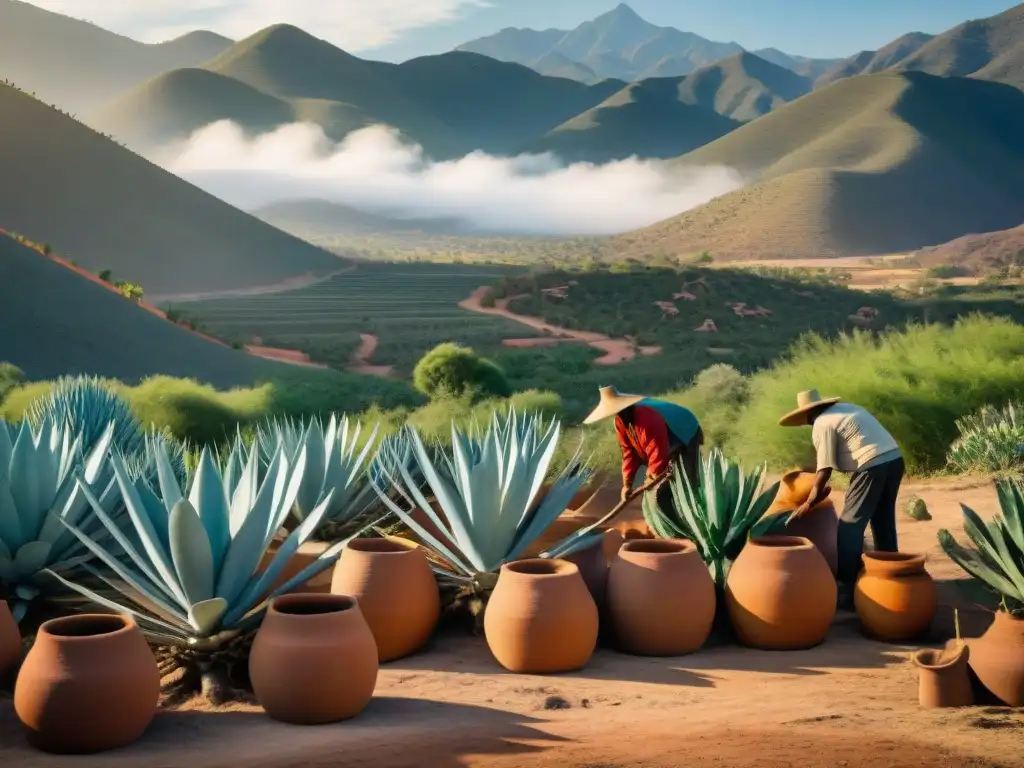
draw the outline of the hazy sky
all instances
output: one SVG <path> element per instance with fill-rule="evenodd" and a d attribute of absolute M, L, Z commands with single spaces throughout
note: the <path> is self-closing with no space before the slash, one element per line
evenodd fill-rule
<path fill-rule="evenodd" d="M 506 26 L 571 28 L 616 6 L 616 0 L 29 0 L 34 5 L 88 20 L 115 31 L 146 41 L 160 41 L 197 28 L 211 29 L 236 39 L 276 22 L 289 22 L 352 52 L 394 60 L 444 51 L 473 38 L 490 34 Z M 749 49 L 776 47 L 789 53 L 820 57 L 843 57 L 865 49 L 874 49 L 908 31 L 940 32 L 965 20 L 993 15 L 1017 4 L 1006 0 L 711 0 L 632 0 L 629 5 L 651 23 L 679 28 L 718 41 L 734 41 Z"/>

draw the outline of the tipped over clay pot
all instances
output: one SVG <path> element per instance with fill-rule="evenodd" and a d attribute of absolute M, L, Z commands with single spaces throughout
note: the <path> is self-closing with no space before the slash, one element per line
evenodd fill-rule
<path fill-rule="evenodd" d="M 270 718 L 289 723 L 312 725 L 334 722 L 350 718 L 360 713 L 372 699 L 379 667 L 377 650 L 373 635 L 360 610 L 357 599 L 350 596 L 313 593 L 292 593 L 272 599 L 252 646 L 249 662 L 250 680 L 257 698 Z"/>
<path fill-rule="evenodd" d="M 916 638 L 928 631 L 937 609 L 937 597 L 935 584 L 925 569 L 926 554 L 878 552 L 865 552 L 863 556 L 864 569 L 857 580 L 854 592 L 855 608 L 866 633 L 884 641 L 901 642 Z"/>
<path fill-rule="evenodd" d="M 0 598 L 0 684 L 6 684 L 12 679 L 21 658 L 22 649 L 20 631 L 6 602 Z"/>
<path fill-rule="evenodd" d="M 440 617 L 440 601 L 438 585 L 422 548 L 412 542 L 396 538 L 354 538 L 346 544 L 334 571 L 330 590 L 332 594 L 349 595 L 357 598 L 360 609 L 375 638 L 380 661 L 385 662 L 401 658 L 420 650 L 430 638 Z"/>
<path fill-rule="evenodd" d="M 914 664 L 919 668 L 919 702 L 922 707 L 929 708 L 958 707 L 969 706 L 975 703 L 968 670 L 969 649 L 966 645 L 958 646 L 952 644 L 945 649 L 937 650 L 926 649 L 915 652 L 912 657 Z"/>
<path fill-rule="evenodd" d="M 732 566 L 726 581 L 726 599 L 730 618 L 740 644 L 770 650 L 793 650 L 813 647 L 825 639 L 835 614 L 837 595 L 836 583 L 826 561 L 817 548 L 806 538 L 787 536 L 765 536 L 749 540 Z"/>
<path fill-rule="evenodd" d="M 484 614 L 484 634 L 490 650 L 500 665 L 512 672 L 532 674 L 543 674 L 573 671 L 585 666 L 595 650 L 598 633 L 598 613 L 596 605 L 575 564 L 559 559 L 536 558 L 503 564 Z"/>
<path fill-rule="evenodd" d="M 68 754 L 89 754 L 125 746 L 135 741 L 143 734 L 155 715 L 160 693 L 160 677 L 156 660 L 134 621 L 128 616 L 99 614 L 81 614 L 51 620 L 43 623 L 17 677 L 14 698 L 15 709 L 32 745 L 45 752 Z"/>
<path fill-rule="evenodd" d="M 970 650 L 969 665 L 983 686 L 1003 703 L 1012 707 L 1024 707 L 1024 617 L 1018 618 L 1004 611 L 996 611 L 992 625 L 980 638 L 966 640 Z"/>
<path fill-rule="evenodd" d="M 716 600 L 714 581 L 693 542 L 679 539 L 638 539 L 623 543 L 610 570 L 608 593 L 609 613 L 620 649 L 636 655 L 667 656 L 683 655 L 698 650 L 710 635 L 715 614 Z"/>

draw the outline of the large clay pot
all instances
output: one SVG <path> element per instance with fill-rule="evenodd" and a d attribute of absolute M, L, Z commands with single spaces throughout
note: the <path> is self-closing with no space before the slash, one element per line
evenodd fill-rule
<path fill-rule="evenodd" d="M 22 649 L 20 632 L 6 601 L 0 599 L 0 684 L 7 683 L 13 675 L 21 658 Z"/>
<path fill-rule="evenodd" d="M 913 661 L 919 670 L 919 702 L 922 707 L 931 708 L 972 706 L 974 698 L 968 671 L 969 649 L 966 645 L 958 647 L 954 645 L 943 650 L 919 650 L 913 656 Z"/>
<path fill-rule="evenodd" d="M 380 663 L 404 657 L 421 649 L 430 638 L 440 617 L 440 602 L 438 585 L 422 548 L 414 543 L 396 538 L 353 538 L 346 545 L 334 570 L 331 586 L 331 594 L 349 595 L 358 599 L 360 609 L 375 638 Z"/>
<path fill-rule="evenodd" d="M 288 561 L 262 597 L 261 601 L 269 596 L 273 591 L 293 578 L 306 568 L 316 562 L 331 545 L 329 542 L 308 541 L 303 543 Z M 304 583 L 297 586 L 290 591 L 300 593 L 308 593 L 312 592 L 325 593 L 330 592 L 331 569 L 327 568 Z M 272 542 L 262 557 L 255 572 L 260 573 L 266 570 L 284 540 L 279 539 Z"/>
<path fill-rule="evenodd" d="M 599 609 L 605 605 L 609 567 L 606 557 L 602 539 L 593 546 L 564 556 L 563 559 L 573 564 L 577 567 L 584 582 Z"/>
<path fill-rule="evenodd" d="M 556 673 L 580 669 L 588 662 L 596 646 L 598 631 L 598 614 L 597 607 L 575 565 L 564 560 L 537 558 L 506 563 L 501 570 L 484 614 L 484 632 L 490 650 L 500 665 L 512 672 L 532 674 Z"/>
<path fill-rule="evenodd" d="M 257 698 L 270 718 L 294 724 L 321 724 L 339 721 L 358 715 L 372 699 L 379 668 L 377 650 L 372 633 L 361 612 L 357 600 L 350 596 L 313 593 L 294 593 L 277 597 L 271 603 L 253 642 L 249 662 L 250 681 Z"/>
<path fill-rule="evenodd" d="M 884 641 L 900 642 L 916 638 L 928 630 L 935 615 L 937 606 L 936 586 L 924 567 L 926 555 L 922 554 L 878 552 L 866 552 L 863 556 L 864 569 L 857 580 L 854 592 L 854 604 L 862 625 L 866 633 Z"/>
<path fill-rule="evenodd" d="M 838 550 L 837 537 L 839 520 L 835 506 L 828 496 L 831 492 L 831 487 L 827 485 L 825 498 L 813 507 L 802 517 L 789 523 L 786 527 L 786 534 L 809 539 L 821 551 L 834 576 L 838 570 Z M 793 470 L 782 477 L 776 497 L 766 513 L 767 516 L 794 509 L 804 503 L 810 495 L 817 473 Z"/>
<path fill-rule="evenodd" d="M 1005 704 L 1014 707 L 1024 707 L 1024 618 L 1016 618 L 1003 611 L 997 611 L 991 626 L 980 638 L 967 640 L 970 651 L 969 665 L 985 688 Z"/>
<path fill-rule="evenodd" d="M 637 539 L 623 544 L 609 574 L 608 600 L 610 617 L 621 650 L 638 655 L 665 656 L 683 655 L 698 650 L 710 635 L 715 614 L 716 602 L 714 582 L 694 543 L 679 539 Z"/>
<path fill-rule="evenodd" d="M 837 586 L 824 558 L 809 540 L 800 537 L 782 536 L 766 536 L 749 540 L 732 566 L 726 581 L 726 599 L 729 615 L 740 644 L 752 647 L 773 650 L 792 650 L 813 647 L 825 639 L 836 610 Z"/>
<path fill-rule="evenodd" d="M 81 614 L 47 621 L 42 624 L 19 672 L 15 686 L 14 705 L 32 746 L 47 752 L 69 754 L 90 754 L 127 745 L 141 736 L 155 716 L 160 694 L 160 677 L 156 661 L 145 639 L 132 619 L 121 615 Z"/>

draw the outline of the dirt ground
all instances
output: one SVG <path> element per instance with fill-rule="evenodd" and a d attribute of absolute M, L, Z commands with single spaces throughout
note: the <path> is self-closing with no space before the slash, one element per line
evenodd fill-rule
<path fill-rule="evenodd" d="M 353 354 L 350 364 L 345 368 L 350 372 L 389 378 L 393 377 L 393 366 L 387 365 L 376 365 L 371 362 L 379 342 L 377 335 L 362 333 L 360 345 Z"/>
<path fill-rule="evenodd" d="M 600 649 L 583 672 L 541 677 L 507 674 L 494 663 L 482 638 L 440 636 L 421 654 L 382 667 L 374 701 L 362 715 L 346 723 L 306 728 L 272 723 L 256 706 L 242 705 L 216 712 L 188 708 L 159 714 L 144 739 L 129 748 L 88 758 L 64 758 L 32 753 L 24 743 L 8 701 L 0 701 L 0 761 L 5 767 L 58 768 L 65 766 L 175 768 L 321 768 L 349 766 L 448 768 L 673 768 L 683 766 L 953 768 L 1024 766 L 1024 714 L 1003 708 L 927 711 L 917 707 L 916 670 L 909 661 L 910 647 L 887 645 L 862 638 L 854 614 L 840 614 L 825 644 L 805 652 L 766 652 L 734 647 L 708 648 L 690 656 L 667 659 L 638 658 Z M 940 583 L 943 601 L 931 640 L 939 645 L 952 635 L 952 604 L 959 605 L 964 636 L 980 634 L 989 618 L 948 581 L 962 576 L 937 548 L 936 531 L 945 526 L 959 533 L 961 500 L 986 517 L 996 510 L 994 489 L 984 481 L 907 482 L 904 494 L 916 493 L 926 500 L 934 519 L 924 522 L 900 520 L 901 550 L 929 552 L 929 570 Z"/>

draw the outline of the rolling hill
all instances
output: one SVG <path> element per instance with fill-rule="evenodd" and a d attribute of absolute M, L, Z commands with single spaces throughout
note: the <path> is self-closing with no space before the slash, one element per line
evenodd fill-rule
<path fill-rule="evenodd" d="M 902 252 L 947 241 L 966 233 L 1000 229 L 1019 224 L 1024 217 L 1024 93 L 1007 85 L 963 78 L 941 78 L 921 73 L 885 73 L 848 78 L 792 102 L 675 161 L 678 166 L 726 165 L 755 178 L 757 182 L 666 221 L 616 238 L 613 249 L 633 255 L 661 254 L 676 257 L 707 250 L 717 258 L 802 258 Z"/>
<path fill-rule="evenodd" d="M 159 44 L 145 44 L 105 30 L 90 23 L 47 11 L 33 5 L 15 0 L 0 0 L 0 78 L 12 81 L 20 88 L 73 113 L 83 113 L 98 106 L 115 95 L 159 73 L 177 68 L 194 66 L 214 57 L 232 44 L 231 40 L 211 32 L 199 31 Z"/>
<path fill-rule="evenodd" d="M 746 122 L 757 118 L 788 102 L 803 96 L 811 90 L 811 80 L 751 53 L 743 52 L 698 70 L 682 79 L 679 86 L 679 100 L 684 103 L 700 106 L 737 121 Z"/>
<path fill-rule="evenodd" d="M 417 219 L 371 213 L 344 205 L 320 199 L 298 199 L 277 202 L 251 211 L 254 216 L 280 229 L 302 237 L 318 237 L 342 235 L 386 234 L 400 232 L 416 232 L 451 235 L 465 233 L 472 228 L 456 219 Z"/>
<path fill-rule="evenodd" d="M 0 186 L 0 227 L 20 233 L 38 242 L 48 242 L 54 249 L 91 271 L 112 270 L 114 278 L 141 284 L 148 296 L 221 290 L 271 284 L 308 273 L 327 274 L 342 266 L 336 257 L 284 233 L 232 207 L 136 155 L 67 116 L 7 85 L 0 87 L 0 166 L 3 182 Z"/>
<path fill-rule="evenodd" d="M 141 308 L 126 299 L 6 236 L 0 240 L 0 359 L 20 367 L 29 379 L 36 380 L 81 373 L 112 377 L 133 383 L 147 376 L 162 374 L 192 378 L 224 388 L 245 385 L 272 378 L 277 373 L 290 373 L 294 368 L 248 355 L 243 352 L 208 341 Z"/>
<path fill-rule="evenodd" d="M 967 235 L 939 245 L 921 249 L 915 255 L 922 265 L 929 267 L 948 266 L 962 267 L 976 274 L 982 274 L 1006 266 L 1024 266 L 1024 223 L 1019 226 L 999 231 Z"/>
<path fill-rule="evenodd" d="M 821 74 L 815 81 L 815 87 L 819 88 L 824 87 L 838 80 L 862 74 L 873 74 L 893 67 L 915 53 L 924 45 L 933 39 L 933 35 L 917 32 L 912 32 L 904 35 L 876 51 L 865 50 L 841 62 L 836 66 Z"/>

